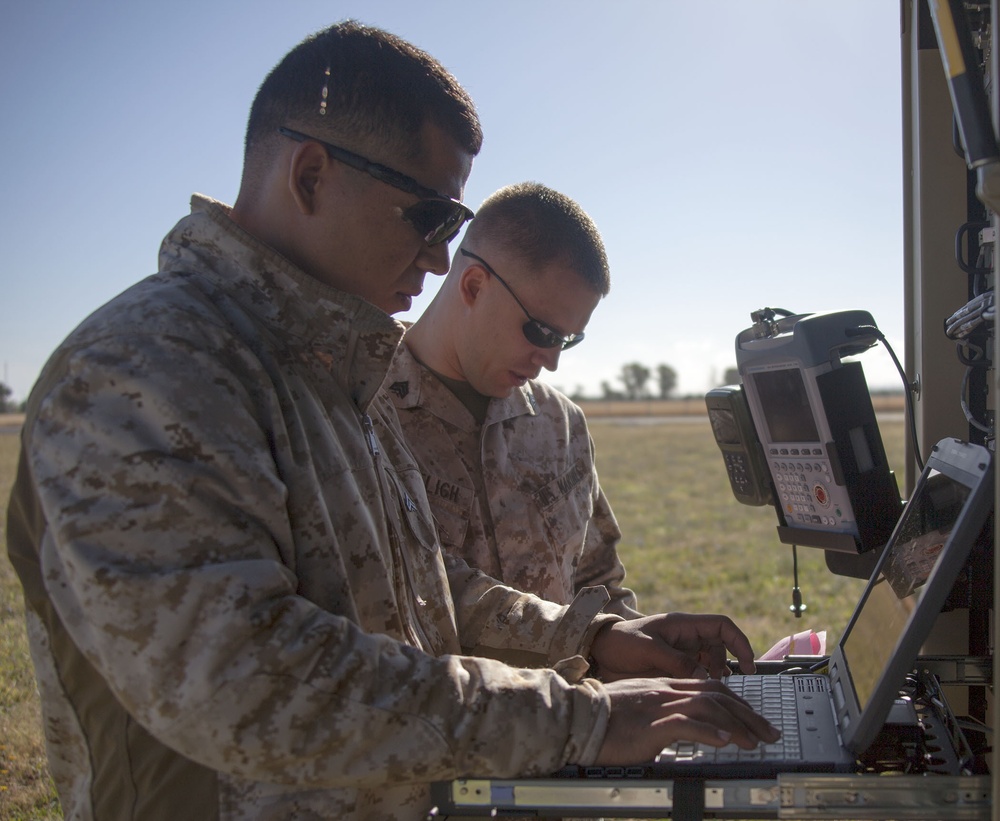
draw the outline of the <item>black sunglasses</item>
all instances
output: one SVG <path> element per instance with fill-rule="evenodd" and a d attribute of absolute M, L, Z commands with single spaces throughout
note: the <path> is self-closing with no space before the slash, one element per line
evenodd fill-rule
<path fill-rule="evenodd" d="M 546 324 L 532 317 L 511 288 L 504 280 L 486 261 L 477 255 L 462 248 L 460 250 L 462 254 L 475 260 L 491 275 L 498 281 L 515 300 L 528 319 L 522 326 L 522 331 L 526 339 L 533 345 L 540 348 L 549 349 L 559 347 L 562 351 L 572 347 L 583 341 L 585 334 L 581 333 L 564 336 Z"/>
<path fill-rule="evenodd" d="M 403 191 L 420 197 L 420 201 L 403 210 L 402 217 L 412 225 L 429 246 L 452 240 L 464 224 L 475 216 L 474 212 L 459 201 L 443 195 L 422 185 L 410 177 L 387 166 L 373 162 L 360 155 L 311 136 L 280 126 L 278 131 L 283 135 L 299 142 L 313 141 L 323 145 L 330 157 L 363 172 L 384 183 Z"/>

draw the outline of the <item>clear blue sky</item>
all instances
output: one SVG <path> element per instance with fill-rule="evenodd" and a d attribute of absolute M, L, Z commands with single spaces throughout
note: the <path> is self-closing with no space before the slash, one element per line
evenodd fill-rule
<path fill-rule="evenodd" d="M 612 292 L 595 312 L 584 344 L 565 354 L 551 384 L 598 394 L 601 382 L 614 384 L 626 361 L 674 367 L 682 393 L 704 394 L 735 361 L 732 344 L 756 307 L 771 306 L 802 312 L 855 308 L 868 309 L 902 357 L 903 317 L 899 3 L 894 0 L 513 0 L 465 3 L 403 0 L 179 0 L 156 4 L 140 0 L 35 0 L 5 3 L 0 14 L 0 180 L 1 378 L 23 399 L 53 348 L 87 313 L 155 269 L 160 239 L 184 213 L 195 190 L 231 203 L 238 189 L 245 117 L 256 88 L 272 66 L 303 36 L 347 16 L 387 28 L 433 53 L 461 80 L 477 103 L 487 137 L 465 193 L 473 208 L 496 187 L 532 179 L 565 191 L 589 210 L 603 233 L 612 266 Z M 898 385 L 889 356 L 879 347 L 861 357 L 871 386 Z M 429 276 L 423 296 L 406 316 L 415 319 L 439 283 Z"/>

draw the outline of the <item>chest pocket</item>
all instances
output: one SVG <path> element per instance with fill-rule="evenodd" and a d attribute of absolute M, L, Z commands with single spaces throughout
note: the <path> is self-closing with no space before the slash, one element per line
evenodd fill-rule
<path fill-rule="evenodd" d="M 471 486 L 427 474 L 423 477 L 424 485 L 433 514 L 441 544 L 447 549 L 454 551 L 460 549 L 464 545 L 469 526 L 475 496 Z"/>
<path fill-rule="evenodd" d="M 396 594 L 402 610 L 404 623 L 416 630 L 415 637 L 410 629 L 407 633 L 415 645 L 434 654 L 458 652 L 459 646 L 455 629 L 454 611 L 449 592 L 436 529 L 424 496 L 421 477 L 417 469 L 406 469 L 398 472 L 386 465 L 385 476 L 391 498 L 387 507 L 391 507 L 399 543 L 398 572 L 404 574 L 394 579 Z"/>
<path fill-rule="evenodd" d="M 423 493 L 419 485 L 420 481 L 419 474 L 414 470 L 395 471 L 390 465 L 384 464 L 383 468 L 386 475 L 386 483 L 394 502 L 391 515 L 398 516 L 397 524 L 400 537 L 406 541 L 414 540 L 424 548 L 436 553 L 438 549 L 437 533 L 433 523 L 433 518 L 422 503 Z"/>
<path fill-rule="evenodd" d="M 552 543 L 562 546 L 578 540 L 593 514 L 593 473 L 588 463 L 582 459 L 574 463 L 565 473 L 533 492 L 532 497 L 542 517 Z"/>

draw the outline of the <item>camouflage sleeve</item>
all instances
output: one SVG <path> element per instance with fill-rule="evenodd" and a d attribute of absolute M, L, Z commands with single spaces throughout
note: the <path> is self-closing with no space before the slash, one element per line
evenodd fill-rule
<path fill-rule="evenodd" d="M 641 615 L 637 609 L 637 600 L 633 591 L 623 586 L 626 571 L 618 555 L 617 547 L 622 534 L 605 494 L 595 482 L 596 490 L 593 515 L 588 523 L 582 556 L 574 577 L 575 591 L 602 584 L 608 591 L 611 600 L 604 608 L 606 612 L 616 613 L 626 618 L 635 618 Z"/>
<path fill-rule="evenodd" d="M 620 616 L 602 612 L 609 601 L 608 593 L 602 586 L 581 589 L 569 605 L 561 605 L 513 589 L 471 567 L 462 559 L 446 553 L 444 557 L 454 598 L 460 638 L 464 652 L 501 659 L 509 663 L 527 667 L 554 666 L 560 662 L 589 652 L 589 639 L 603 622 L 621 620 Z"/>
<path fill-rule="evenodd" d="M 25 428 L 31 471 L 48 527 L 38 551 L 48 593 L 74 641 L 127 710 L 155 736 L 192 760 L 245 778 L 317 786 L 349 786 L 449 778 L 475 770 L 498 775 L 549 771 L 569 761 L 592 762 L 602 742 L 609 709 L 607 694 L 593 681 L 574 685 L 551 670 L 517 670 L 491 660 L 452 656 L 435 658 L 383 635 L 370 633 L 298 595 L 284 487 L 270 456 L 275 443 L 258 414 L 267 400 L 252 396 L 248 385 L 265 383 L 252 357 L 228 367 L 183 339 L 140 340 L 120 336 L 64 358 L 40 383 L 35 417 Z"/>

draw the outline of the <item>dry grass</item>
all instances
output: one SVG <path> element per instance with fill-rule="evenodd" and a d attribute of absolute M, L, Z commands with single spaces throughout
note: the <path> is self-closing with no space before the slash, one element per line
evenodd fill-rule
<path fill-rule="evenodd" d="M 769 507 L 748 507 L 737 502 L 731 493 L 722 460 L 706 419 L 638 423 L 634 420 L 596 420 L 591 423 L 602 484 L 612 504 L 624 535 L 620 552 L 628 573 L 627 584 L 638 593 L 641 610 L 650 611 L 723 612 L 733 617 L 749 635 L 757 652 L 765 651 L 781 637 L 805 629 L 828 630 L 831 643 L 839 636 L 864 585 L 862 580 L 833 575 L 827 570 L 823 551 L 807 547 L 798 548 L 799 584 L 808 610 L 800 620 L 789 611 L 793 584 L 792 548 L 777 541 L 775 512 Z M 903 427 L 901 420 L 881 423 L 888 458 L 902 487 Z"/>
<path fill-rule="evenodd" d="M 41 729 L 39 707 L 27 644 L 23 616 L 23 600 L 19 583 L 7 558 L 6 545 L 6 503 L 14 477 L 19 438 L 13 435 L 0 435 L 0 565 L 0 818 L 12 821 L 36 821 L 61 818 L 58 802 L 47 768 Z"/>
<path fill-rule="evenodd" d="M 800 585 L 808 609 L 805 617 L 797 621 L 789 611 L 792 583 L 791 549 L 777 542 L 773 509 L 741 506 L 733 497 L 706 418 L 668 421 L 595 419 L 592 424 L 602 482 L 625 534 L 620 553 L 628 570 L 628 584 L 636 590 L 643 611 L 724 612 L 736 618 L 760 653 L 780 637 L 809 627 L 831 631 L 831 641 L 843 627 L 864 582 L 832 575 L 826 568 L 821 550 L 799 548 Z M 5 539 L 6 501 L 14 475 L 18 437 L 0 432 L 0 627 L 0 819 L 23 821 L 60 818 L 58 803 L 46 769 L 37 700 L 25 638 L 20 587 L 7 559 Z M 887 452 L 902 487 L 903 422 L 892 421 L 881 424 Z"/>

